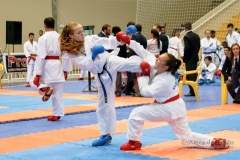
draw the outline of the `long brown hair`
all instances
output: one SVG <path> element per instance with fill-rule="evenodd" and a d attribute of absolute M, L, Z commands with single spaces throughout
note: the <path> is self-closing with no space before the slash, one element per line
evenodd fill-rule
<path fill-rule="evenodd" d="M 76 22 L 71 22 L 65 26 L 62 31 L 60 37 L 60 47 L 61 51 L 65 51 L 69 53 L 70 54 L 78 54 L 80 50 L 84 45 L 84 41 L 77 41 L 69 37 L 69 35 L 74 33 L 74 32 L 73 28 L 77 26 L 78 25 L 80 24 Z"/>
<path fill-rule="evenodd" d="M 233 46 L 238 46 L 240 52 L 240 47 L 238 43 L 233 43 L 230 50 L 230 54 L 229 58 L 233 65 L 233 61 L 235 60 L 233 60 L 234 56 L 232 50 Z M 240 56 L 240 53 L 239 54 Z"/>

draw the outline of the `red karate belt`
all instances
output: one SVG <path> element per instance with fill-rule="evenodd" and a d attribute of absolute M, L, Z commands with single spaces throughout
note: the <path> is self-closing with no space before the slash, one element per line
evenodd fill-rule
<path fill-rule="evenodd" d="M 172 47 L 169 47 L 172 49 L 177 51 L 177 49 Z"/>
<path fill-rule="evenodd" d="M 30 58 L 33 59 L 35 62 L 37 54 L 31 54 L 29 55 L 35 58 Z"/>
<path fill-rule="evenodd" d="M 177 95 L 172 97 L 161 103 L 156 101 L 155 99 L 154 102 L 154 103 L 165 104 L 176 100 L 180 98 L 179 94 L 177 94 Z"/>
<path fill-rule="evenodd" d="M 47 56 L 46 55 L 45 60 L 59 60 L 61 58 L 58 56 Z"/>
<path fill-rule="evenodd" d="M 34 57 L 35 58 L 30 57 L 27 62 L 28 62 L 29 65 L 31 59 L 35 61 L 36 59 L 37 54 L 31 54 L 29 55 Z"/>

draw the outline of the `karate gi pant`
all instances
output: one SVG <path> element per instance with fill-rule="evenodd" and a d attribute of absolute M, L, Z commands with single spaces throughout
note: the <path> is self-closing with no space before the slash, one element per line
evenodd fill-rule
<path fill-rule="evenodd" d="M 27 82 L 31 82 L 30 81 L 33 75 L 34 67 L 34 63 L 29 63 L 31 64 L 27 64 Z"/>
<path fill-rule="evenodd" d="M 55 83 L 50 83 L 46 85 L 47 84 L 40 84 L 38 88 L 39 90 L 38 90 L 40 95 L 44 95 L 45 93 L 41 91 L 40 88 L 47 87 L 51 87 L 53 88 L 53 92 L 50 98 L 52 99 L 52 115 L 55 116 L 64 116 L 64 108 L 63 91 L 63 86 L 64 82 L 53 82 Z"/>
<path fill-rule="evenodd" d="M 108 75 L 105 70 L 101 76 L 101 78 L 107 93 L 107 103 L 105 102 L 105 98 L 103 88 L 101 84 L 100 83 L 99 78 L 97 79 L 98 95 L 98 106 L 96 111 L 99 125 L 100 129 L 101 135 L 105 135 L 116 131 L 116 119 L 115 102 L 115 98 L 116 80 L 117 72 L 126 71 L 137 72 L 141 72 L 140 65 L 142 61 L 142 59 L 141 58 L 137 56 L 133 56 L 129 58 L 122 58 L 115 55 L 111 55 L 110 57 L 108 52 L 107 54 L 102 54 L 100 55 L 100 59 L 104 59 L 104 56 L 109 56 L 108 60 L 106 67 L 106 68 L 111 75 L 112 77 L 112 82 L 111 80 L 108 76 Z"/>
<path fill-rule="evenodd" d="M 178 99 L 178 100 L 164 104 L 153 103 L 153 104 L 143 106 L 135 108 L 131 113 L 128 120 L 128 130 L 126 138 L 130 140 L 140 141 L 142 133 L 143 126 L 145 121 L 154 122 L 168 122 L 174 132 L 183 142 L 182 144 L 187 146 L 196 147 L 210 148 L 213 137 L 193 132 L 191 130 L 188 125 L 188 123 L 186 119 L 186 112 L 185 105 L 182 99 Z"/>

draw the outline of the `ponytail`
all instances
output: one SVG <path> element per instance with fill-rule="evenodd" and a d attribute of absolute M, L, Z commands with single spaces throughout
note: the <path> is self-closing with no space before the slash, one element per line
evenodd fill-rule
<path fill-rule="evenodd" d="M 166 66 L 168 66 L 168 70 L 167 71 L 171 72 L 172 75 L 176 74 L 175 73 L 179 68 L 181 64 L 181 61 L 180 60 L 175 58 L 172 54 L 166 53 L 167 54 L 169 59 L 168 60 L 166 63 Z"/>
<path fill-rule="evenodd" d="M 157 30 L 155 29 L 151 29 L 151 34 L 152 32 L 154 39 L 155 37 L 158 45 L 159 50 L 160 49 L 160 45 L 159 34 Z"/>

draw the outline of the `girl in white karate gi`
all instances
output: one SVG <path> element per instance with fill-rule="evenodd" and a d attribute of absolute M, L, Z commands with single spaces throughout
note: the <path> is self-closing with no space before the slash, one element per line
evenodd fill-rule
<path fill-rule="evenodd" d="M 184 144 L 193 147 L 197 147 L 210 148 L 223 149 L 229 147 L 227 143 L 226 139 L 218 138 L 214 138 L 210 136 L 205 135 L 193 132 L 191 130 L 188 126 L 188 123 L 186 119 L 186 107 L 184 102 L 179 96 L 178 89 L 178 85 L 173 75 L 179 67 L 181 65 L 181 61 L 177 59 L 171 54 L 166 53 L 161 55 L 157 59 L 152 71 L 150 65 L 146 62 L 141 63 L 142 72 L 143 76 L 138 78 L 139 85 L 141 94 L 146 97 L 150 97 L 155 98 L 155 102 L 151 104 L 135 108 L 131 113 L 128 119 L 128 131 L 126 136 L 129 141 L 120 147 L 121 150 L 140 150 L 142 145 L 140 141 L 142 133 L 143 126 L 145 121 L 156 122 L 167 121 L 172 128 L 175 134 L 182 140 Z M 142 46 L 138 46 L 139 48 L 134 52 L 146 52 Z M 151 71 L 151 77 L 150 74 L 150 69 Z"/>
<path fill-rule="evenodd" d="M 210 83 L 214 83 L 215 81 L 215 77 L 214 73 L 216 70 L 216 66 L 213 62 L 212 64 L 212 57 L 210 56 L 206 56 L 204 59 L 205 64 L 204 62 L 202 69 L 200 73 L 200 77 L 198 83 L 200 85 L 204 84 L 204 83 L 208 84 Z"/>
<path fill-rule="evenodd" d="M 153 29 L 151 29 L 151 35 L 150 33 L 151 39 L 147 40 L 147 47 L 146 49 L 153 54 L 158 56 L 160 52 L 162 49 L 162 43 L 159 39 L 159 34 L 157 30 Z"/>
<path fill-rule="evenodd" d="M 180 57 L 183 57 L 184 53 L 183 55 L 183 47 L 180 37 L 179 39 L 180 33 L 181 32 L 176 32 L 175 37 L 170 38 L 169 40 L 169 44 L 168 53 L 172 54 L 172 56 L 173 54 L 175 58 L 179 58 L 178 53 L 178 52 L 180 53 Z"/>
<path fill-rule="evenodd" d="M 126 71 L 137 72 L 141 71 L 139 65 L 144 57 L 134 56 L 126 59 L 117 56 L 120 49 L 116 47 L 120 44 L 115 37 L 111 36 L 108 38 L 102 38 L 93 35 L 84 37 L 83 29 L 81 25 L 77 23 L 70 23 L 63 29 L 60 40 L 61 44 L 61 51 L 67 51 L 64 56 L 64 60 L 71 60 L 75 64 L 81 69 L 84 69 L 98 75 L 97 81 L 98 93 L 98 99 L 97 116 L 100 128 L 101 136 L 92 143 L 93 146 L 101 146 L 110 143 L 112 139 L 110 133 L 116 131 L 116 122 L 115 99 L 115 86 L 117 72 L 122 71 Z M 105 50 L 117 48 L 110 53 L 106 51 L 100 52 L 96 56 L 95 49 L 97 45 L 104 45 Z M 85 51 L 87 56 L 82 55 L 78 52 L 81 46 L 83 48 L 83 44 L 76 47 L 75 42 L 78 43 L 85 41 L 84 44 Z M 150 53 L 153 57 L 155 62 L 155 57 Z"/>

